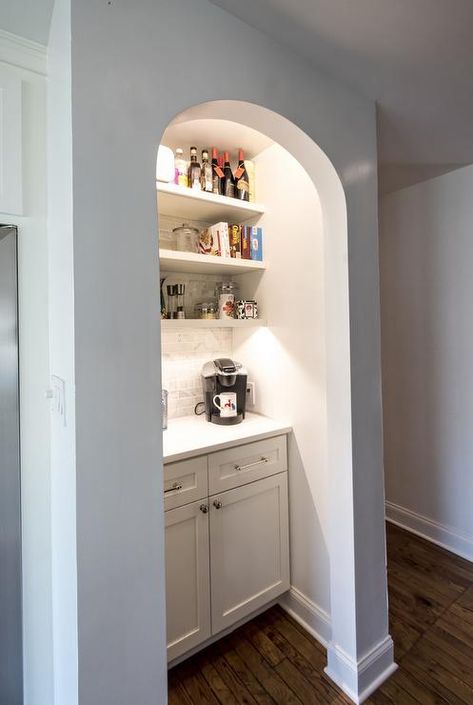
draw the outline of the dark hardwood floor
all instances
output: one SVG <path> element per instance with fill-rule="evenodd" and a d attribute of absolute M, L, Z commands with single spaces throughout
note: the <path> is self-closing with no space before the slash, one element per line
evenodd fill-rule
<path fill-rule="evenodd" d="M 398 528 L 388 524 L 388 569 L 391 631 L 399 670 L 367 701 L 367 705 L 473 705 L 473 564 Z M 279 607 L 275 607 L 169 672 L 169 705 L 345 705 L 350 702 L 324 674 L 325 650 Z"/>

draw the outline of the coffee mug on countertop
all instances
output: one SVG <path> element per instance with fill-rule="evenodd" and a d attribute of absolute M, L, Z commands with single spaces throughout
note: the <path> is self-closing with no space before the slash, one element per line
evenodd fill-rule
<path fill-rule="evenodd" d="M 221 417 L 233 417 L 237 416 L 237 394 L 234 392 L 223 392 L 213 397 L 213 404 L 219 409 Z M 218 404 L 216 400 L 220 400 Z"/>

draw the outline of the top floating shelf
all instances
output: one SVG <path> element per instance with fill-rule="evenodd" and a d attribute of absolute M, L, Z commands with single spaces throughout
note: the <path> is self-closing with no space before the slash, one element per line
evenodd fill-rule
<path fill-rule="evenodd" d="M 236 199 L 183 187 L 170 183 L 157 182 L 158 206 L 159 213 L 177 218 L 212 223 L 220 221 L 225 221 L 241 223 L 258 218 L 264 211 L 263 205 L 242 201 Z"/>

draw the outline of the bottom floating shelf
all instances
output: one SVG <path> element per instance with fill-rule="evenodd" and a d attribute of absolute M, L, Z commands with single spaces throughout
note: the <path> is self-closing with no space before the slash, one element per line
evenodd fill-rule
<path fill-rule="evenodd" d="M 161 326 L 166 329 L 191 328 L 241 328 L 262 327 L 267 325 L 265 319 L 258 318 L 245 320 L 233 319 L 228 320 L 220 319 L 184 319 L 180 320 L 176 319 L 169 320 L 165 319 L 161 319 Z"/>

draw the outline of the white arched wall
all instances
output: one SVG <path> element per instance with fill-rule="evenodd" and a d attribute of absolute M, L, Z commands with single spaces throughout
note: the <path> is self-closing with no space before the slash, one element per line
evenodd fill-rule
<path fill-rule="evenodd" d="M 268 137 L 287 152 L 306 172 L 312 183 L 315 210 L 308 216 L 317 217 L 317 210 L 321 211 L 323 266 L 324 336 L 325 425 L 326 439 L 319 451 L 320 472 L 326 480 L 327 494 L 314 502 L 317 513 L 326 518 L 319 537 L 327 537 L 330 578 L 323 576 L 304 610 L 304 593 L 299 602 L 294 594 L 290 594 L 285 604 L 328 645 L 328 675 L 356 702 L 361 702 L 394 669 L 392 640 L 388 634 L 385 571 L 383 593 L 380 598 L 385 607 L 385 614 L 379 626 L 380 638 L 373 649 L 361 649 L 358 628 L 360 617 L 359 586 L 356 569 L 355 502 L 353 490 L 352 419 L 347 207 L 342 183 L 333 165 L 320 147 L 305 133 L 285 118 L 263 107 L 243 101 L 220 100 L 193 106 L 174 117 L 169 126 L 204 119 L 235 121 Z M 258 350 L 271 350 L 271 342 L 265 347 L 263 329 L 259 335 L 234 332 L 234 349 L 244 358 L 251 359 Z M 300 271 L 289 273 L 290 283 L 295 287 L 300 278 L 313 276 L 314 256 L 309 251 L 300 255 Z M 276 414 L 274 398 L 266 398 L 266 406 L 256 409 L 271 416 Z M 306 560 L 315 571 L 317 556 L 307 555 Z M 310 612 L 319 614 L 311 622 L 306 618 Z M 310 307 L 307 312 L 306 325 L 311 326 Z M 323 556 L 324 546 L 318 545 L 317 555 Z M 287 208 L 293 207 L 289 189 Z M 307 437 L 301 441 L 308 447 L 311 440 Z M 279 404 L 276 416 L 281 417 L 282 410 Z M 328 582 L 329 602 L 324 586 Z M 325 560 L 320 570 L 327 571 Z M 266 243 L 272 236 L 268 229 Z M 293 410 L 288 409 L 288 421 Z M 311 190 L 306 183 L 306 194 Z M 330 613 L 328 626 L 326 612 Z"/>
<path fill-rule="evenodd" d="M 315 140 L 333 164 L 345 192 L 348 232 L 348 278 L 350 317 L 352 512 L 346 521 L 351 522 L 357 560 L 346 568 L 357 584 L 338 585 L 345 573 L 332 574 L 332 623 L 334 639 L 330 651 L 343 683 L 360 693 L 363 679 L 375 682 L 386 650 L 387 621 L 382 456 L 376 167 L 376 117 L 375 104 L 331 78 L 293 52 L 205 0 L 141 0 L 137 3 L 98 3 L 94 0 L 72 0 L 71 20 L 60 36 L 65 60 L 71 55 L 72 86 L 67 84 L 72 121 L 72 162 L 63 181 L 72 189 L 73 238 L 60 241 L 67 252 L 73 297 L 60 301 L 68 313 L 66 340 L 74 384 L 66 376 L 67 388 L 75 408 L 75 424 L 67 427 L 71 440 L 71 473 L 58 466 L 65 498 L 54 520 L 59 528 L 66 524 L 58 559 L 70 564 L 77 549 L 77 574 L 70 570 L 71 586 L 58 580 L 54 587 L 63 610 L 62 627 L 69 619 L 78 625 L 78 634 L 68 630 L 70 648 L 57 664 L 58 680 L 77 673 L 81 705 L 165 702 L 166 674 L 162 476 L 160 472 L 161 440 L 158 433 L 160 404 L 159 336 L 156 303 L 159 299 L 159 276 L 156 253 L 156 194 L 153 185 L 157 143 L 172 119 L 192 104 L 231 98 L 258 104 L 272 111 L 261 117 L 259 129 L 284 145 L 284 141 L 269 132 L 288 120 L 303 131 L 291 151 L 312 175 L 317 158 L 312 152 L 302 159 L 303 133 Z M 218 61 L 189 61 L 188 46 L 195 45 L 196 38 L 208 37 Z M 338 351 L 334 349 L 328 372 L 332 389 L 343 382 L 336 379 Z M 328 243 L 343 258 L 347 257 L 346 243 L 336 238 Z M 346 469 L 342 459 L 331 464 L 334 479 Z M 77 689 L 69 678 L 68 703 L 77 700 Z M 327 299 L 327 313 L 340 303 L 336 292 Z M 67 162 L 71 150 L 58 149 L 56 159 Z M 348 602 L 345 632 L 343 605 L 335 606 L 336 599 Z M 331 195 L 319 192 L 321 200 L 329 204 Z M 347 501 L 340 496 L 340 518 Z"/>

